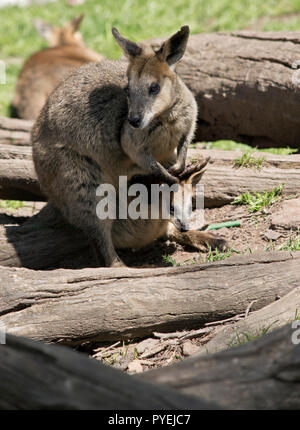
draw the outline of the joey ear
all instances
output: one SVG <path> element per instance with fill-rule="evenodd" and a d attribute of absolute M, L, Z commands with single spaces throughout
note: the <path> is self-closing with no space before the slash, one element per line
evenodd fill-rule
<path fill-rule="evenodd" d="M 171 66 L 178 62 L 181 59 L 185 52 L 189 36 L 189 26 L 183 26 L 180 30 L 163 43 L 160 48 L 156 53 L 160 59 L 167 62 L 169 66 Z"/>
<path fill-rule="evenodd" d="M 198 171 L 194 173 L 189 177 L 188 182 L 192 184 L 192 187 L 194 187 L 198 184 L 202 177 L 205 171 L 204 169 L 199 171 Z"/>
<path fill-rule="evenodd" d="M 117 42 L 123 51 L 126 57 L 131 58 L 133 58 L 140 55 L 142 51 L 142 48 L 135 43 L 123 37 L 115 27 L 112 28 L 112 33 Z"/>
<path fill-rule="evenodd" d="M 68 25 L 72 30 L 75 33 L 79 28 L 82 21 L 84 17 L 84 14 L 82 14 L 77 17 L 73 18 L 70 22 L 67 23 L 67 27 Z"/>
<path fill-rule="evenodd" d="M 53 33 L 54 32 L 55 26 L 44 21 L 40 19 L 35 19 L 33 22 L 33 24 L 38 32 L 47 42 L 51 42 Z"/>

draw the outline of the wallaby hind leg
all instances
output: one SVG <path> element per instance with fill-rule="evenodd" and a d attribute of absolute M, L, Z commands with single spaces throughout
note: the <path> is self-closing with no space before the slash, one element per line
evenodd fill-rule
<path fill-rule="evenodd" d="M 111 233 L 113 220 L 108 219 L 102 220 L 98 218 L 96 211 L 96 200 L 91 189 L 90 193 L 86 193 L 85 198 L 81 195 L 81 199 L 73 200 L 71 206 L 62 208 L 63 216 L 67 219 L 69 223 L 80 229 L 86 236 L 91 244 L 98 264 L 101 265 L 103 261 L 105 267 L 113 267 L 124 266 L 124 265 L 116 253 L 112 240 L 112 235 Z"/>
<path fill-rule="evenodd" d="M 101 265 L 104 261 L 104 266 L 109 267 L 120 267 L 125 265 L 121 260 L 117 254 L 113 245 L 111 234 L 112 222 L 111 220 L 99 220 L 95 213 L 85 217 L 85 222 L 79 224 L 77 220 L 76 225 L 78 227 L 84 232 L 89 239 L 96 258 L 97 264 Z"/>
<path fill-rule="evenodd" d="M 167 238 L 176 242 L 182 245 L 191 247 L 196 249 L 201 250 L 208 246 L 212 249 L 216 249 L 223 250 L 227 249 L 227 244 L 226 240 L 219 236 L 207 232 L 195 230 L 191 230 L 186 232 L 181 232 L 170 222 L 168 226 L 167 234 Z"/>

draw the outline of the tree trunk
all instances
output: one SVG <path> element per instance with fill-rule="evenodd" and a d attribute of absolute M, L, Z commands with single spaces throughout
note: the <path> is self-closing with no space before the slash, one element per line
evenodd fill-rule
<path fill-rule="evenodd" d="M 76 270 L 36 271 L 17 268 L 2 268 L 0 272 L 0 318 L 9 333 L 49 342 L 58 341 L 67 344 L 74 344 L 86 341 L 101 341 L 141 337 L 151 334 L 155 331 L 173 331 L 199 327 L 205 323 L 230 317 L 245 312 L 250 303 L 254 302 L 252 309 L 257 310 L 290 292 L 300 281 L 300 253 L 272 252 L 235 257 L 220 262 L 172 268 L 138 269 L 125 268 L 121 269 L 105 268 Z"/>

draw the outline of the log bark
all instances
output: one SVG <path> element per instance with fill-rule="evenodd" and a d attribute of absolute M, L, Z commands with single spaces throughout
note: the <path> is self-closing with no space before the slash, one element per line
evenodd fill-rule
<path fill-rule="evenodd" d="M 207 156 L 211 156 L 211 161 L 206 170 L 201 181 L 205 188 L 205 207 L 215 207 L 230 203 L 237 196 L 244 192 L 265 191 L 270 191 L 280 184 L 284 184 L 283 195 L 292 195 L 300 192 L 300 155 L 278 156 L 280 155 L 254 153 L 254 157 L 264 157 L 265 160 L 261 169 L 249 168 L 234 168 L 234 160 L 243 154 L 238 151 L 223 151 L 194 149 L 190 148 L 188 152 L 188 162 Z M 43 201 L 47 200 L 41 191 L 39 186 L 31 157 L 31 150 L 27 147 L 16 147 L 12 145 L 1 145 L 0 150 L 0 198 L 14 200 Z"/>
<path fill-rule="evenodd" d="M 299 286 L 283 297 L 259 310 L 252 313 L 248 316 L 233 324 L 220 327 L 215 332 L 213 337 L 205 346 L 202 351 L 202 354 L 213 353 L 228 349 L 229 348 L 247 342 L 247 339 L 253 339 L 293 321 L 296 317 L 300 315 L 300 288 Z"/>
<path fill-rule="evenodd" d="M 255 300 L 252 310 L 258 310 L 294 289 L 300 283 L 300 253 L 272 252 L 235 257 L 220 262 L 172 268 L 138 269 L 118 269 L 106 268 L 75 270 L 35 271 L 18 268 L 10 268 L 2 267 L 0 273 L 0 318 L 9 333 L 49 342 L 57 341 L 67 344 L 74 344 L 86 341 L 101 341 L 141 337 L 151 334 L 155 331 L 173 331 L 198 327 L 207 322 L 226 318 L 245 312 L 250 303 Z"/>
<path fill-rule="evenodd" d="M 300 409 L 300 386 L 299 381 L 300 359 L 300 344 L 296 345 L 291 342 L 294 332 L 290 324 L 244 346 L 233 348 L 229 351 L 203 357 L 193 357 L 171 366 L 153 370 L 138 376 L 130 376 L 62 346 L 43 344 L 39 342 L 7 335 L 5 345 L 1 345 L 0 364 L 0 409 L 105 409 L 109 410 L 138 409 L 215 409 L 219 408 L 232 409 Z"/>
<path fill-rule="evenodd" d="M 243 31 L 241 32 L 219 33 L 192 35 L 189 40 L 187 50 L 182 60 L 177 67 L 178 73 L 196 97 L 199 112 L 196 139 L 202 141 L 212 141 L 220 139 L 229 139 L 259 147 L 278 147 L 287 146 L 299 148 L 300 125 L 298 119 L 300 111 L 300 102 L 298 97 L 300 81 L 296 62 L 300 57 L 300 32 L 259 32 Z M 156 48 L 162 40 L 156 39 L 151 42 Z"/>
<path fill-rule="evenodd" d="M 154 385 L 123 373 L 119 370 L 111 368 L 63 346 L 47 345 L 29 340 L 8 335 L 6 345 L 1 345 L 0 364 L 0 409 L 11 410 L 112 410 L 120 410 L 143 409 L 151 410 L 168 409 L 214 409 L 216 406 L 190 396 L 186 396 L 171 389 Z"/>
<path fill-rule="evenodd" d="M 45 199 L 41 191 L 35 172 L 33 163 L 31 160 L 23 159 L 0 159 L 0 199 L 34 201 L 44 201 Z"/>
<path fill-rule="evenodd" d="M 0 116 L 0 144 L 4 144 L 25 145 L 30 145 L 30 133 L 33 123 L 33 121 L 24 120 L 12 118 L 8 118 Z"/>
<path fill-rule="evenodd" d="M 214 402 L 226 409 L 300 409 L 300 386 L 299 382 L 300 362 L 300 333 L 293 329 L 290 323 L 284 327 L 247 344 L 219 353 L 202 357 L 196 356 L 192 357 L 172 366 L 153 370 L 142 374 L 138 378 L 179 390 L 183 393 L 196 396 L 204 400 Z M 297 345 L 292 342 L 294 335 Z"/>

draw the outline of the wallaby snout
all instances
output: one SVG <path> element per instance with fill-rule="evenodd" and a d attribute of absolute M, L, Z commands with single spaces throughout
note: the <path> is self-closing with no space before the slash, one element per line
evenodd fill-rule
<path fill-rule="evenodd" d="M 141 124 L 142 123 L 141 118 L 140 116 L 134 115 L 135 116 L 130 116 L 128 117 L 128 121 L 131 126 L 135 128 L 139 128 Z"/>

